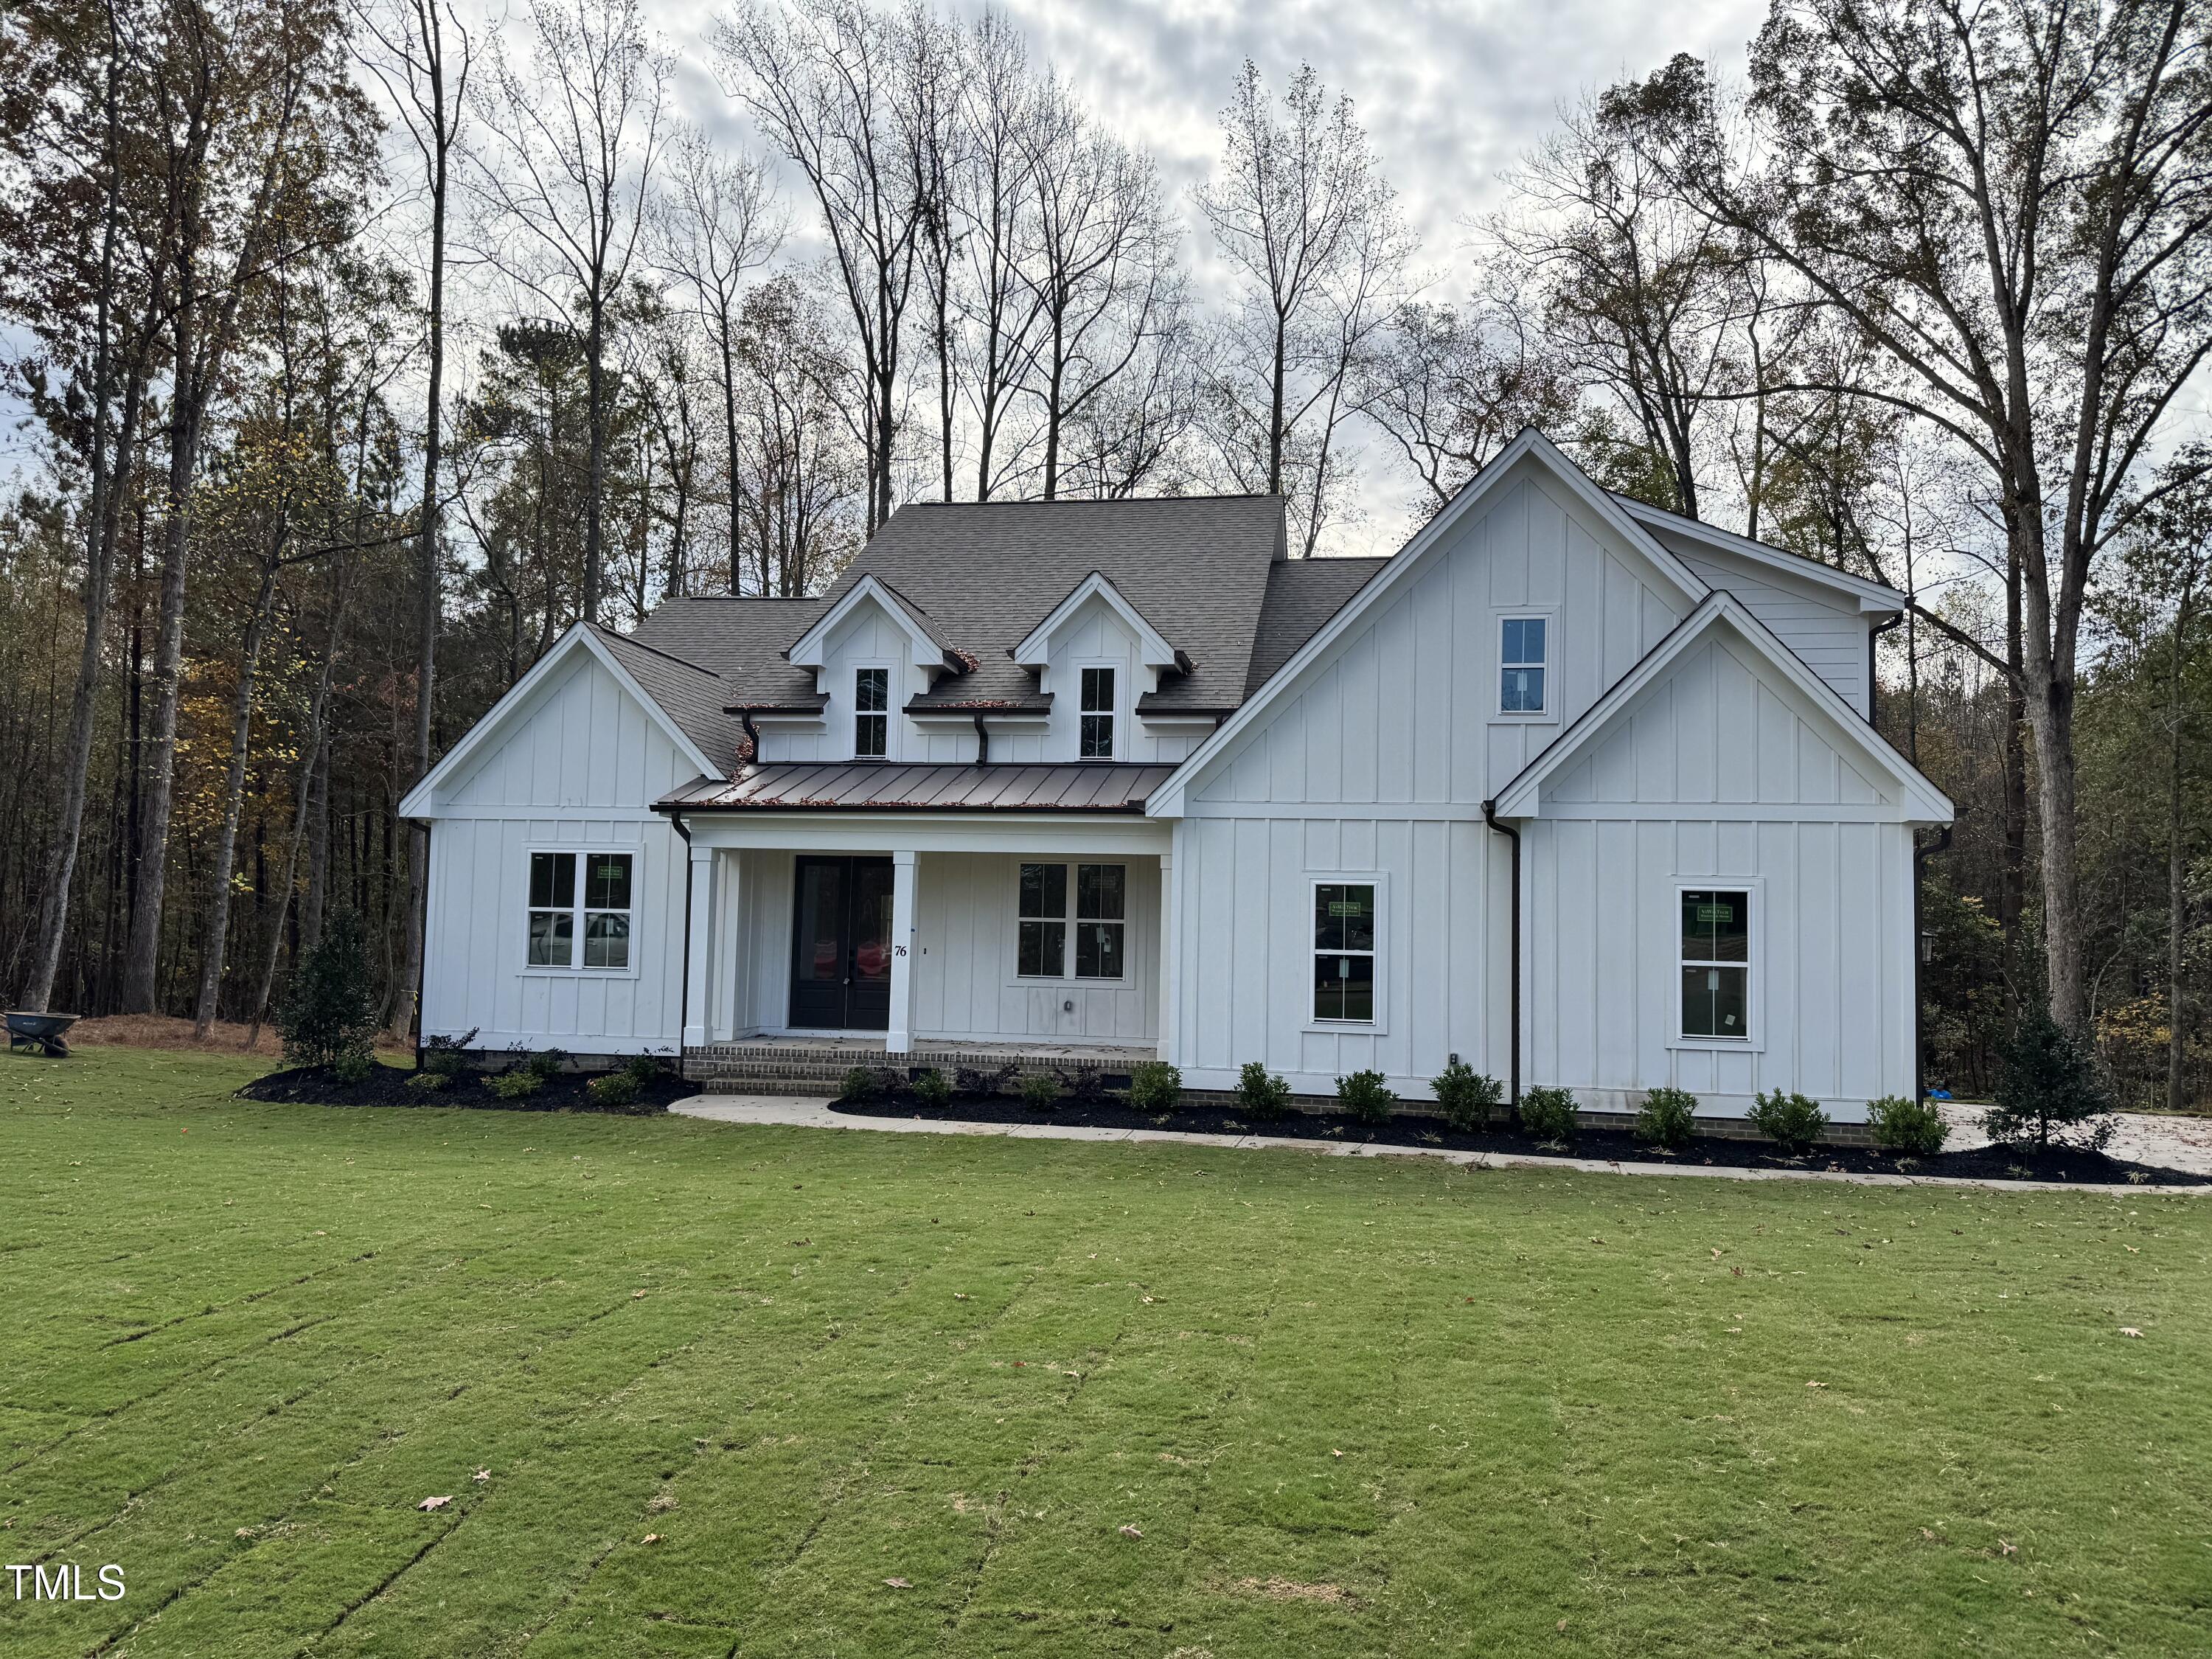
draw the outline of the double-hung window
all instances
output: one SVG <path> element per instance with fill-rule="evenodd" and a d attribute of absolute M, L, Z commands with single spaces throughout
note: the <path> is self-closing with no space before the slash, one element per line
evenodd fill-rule
<path fill-rule="evenodd" d="M 1686 1038 L 1747 1041 L 1750 1037 L 1751 892 L 1740 889 L 1685 889 L 1680 891 L 1681 1035 Z"/>
<path fill-rule="evenodd" d="M 865 667 L 855 670 L 854 698 L 854 753 L 857 758 L 879 758 L 888 756 L 889 669 L 883 667 Z"/>
<path fill-rule="evenodd" d="M 626 970 L 630 967 L 635 854 L 625 852 L 532 852 L 530 856 L 527 964 L 533 969 Z"/>
<path fill-rule="evenodd" d="M 1115 754 L 1115 671 L 1110 667 L 1084 667 L 1080 672 L 1079 756 L 1080 759 L 1110 759 Z"/>
<path fill-rule="evenodd" d="M 1371 884 L 1321 882 L 1314 884 L 1313 1018 L 1317 1021 L 1372 1024 L 1376 1018 L 1376 887 Z"/>
<path fill-rule="evenodd" d="M 1119 980 L 1126 977 L 1126 866 L 1116 864 L 1024 863 L 1019 866 L 1017 974 L 1020 978 L 1069 978 L 1067 940 L 1071 927 L 1074 937 L 1073 977 L 1078 980 Z"/>
<path fill-rule="evenodd" d="M 1540 714 L 1547 711 L 1548 619 L 1543 617 L 1507 617 L 1501 622 L 1499 709 L 1503 714 Z"/>

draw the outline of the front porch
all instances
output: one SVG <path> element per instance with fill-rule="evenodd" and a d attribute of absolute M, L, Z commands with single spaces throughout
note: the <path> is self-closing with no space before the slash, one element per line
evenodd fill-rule
<path fill-rule="evenodd" d="M 926 1063 L 986 1071 L 1012 1063 L 1126 1073 L 1133 1061 L 1172 1052 L 1174 879 L 1167 825 L 1132 815 L 948 814 L 941 816 L 732 811 L 688 817 L 689 884 L 684 1040 L 687 1074 L 709 1085 L 833 1082 L 853 1065 Z"/>

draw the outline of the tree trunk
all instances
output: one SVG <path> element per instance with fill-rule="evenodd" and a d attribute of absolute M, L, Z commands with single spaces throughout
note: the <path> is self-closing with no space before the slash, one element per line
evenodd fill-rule
<path fill-rule="evenodd" d="M 2186 593 L 2176 609 L 2171 650 L 2168 818 L 2168 940 L 2167 946 L 2169 1047 L 2166 1101 L 2168 1110 L 2178 1113 L 2186 1107 L 2184 960 L 2187 922 L 2184 802 L 2185 649 L 2191 606 Z"/>
<path fill-rule="evenodd" d="M 272 605 L 280 561 L 273 550 L 264 564 L 248 624 L 234 704 L 230 760 L 224 787 L 222 815 L 218 824 L 210 887 L 210 905 L 195 1018 L 195 1036 L 204 1041 L 216 1017 L 226 951 L 237 829 L 241 813 L 248 757 L 255 676 Z"/>
<path fill-rule="evenodd" d="M 719 342 L 722 380 L 728 495 L 730 574 L 728 589 L 732 595 L 741 592 L 744 536 L 739 502 L 742 493 L 735 392 L 735 367 L 730 337 L 730 319 L 726 307 L 720 314 Z"/>
<path fill-rule="evenodd" d="M 309 788 L 310 794 L 307 848 L 308 867 L 307 887 L 301 906 L 298 951 L 301 957 L 313 950 L 319 940 L 326 906 L 330 870 L 330 734 L 326 725 L 315 750 Z"/>
<path fill-rule="evenodd" d="M 595 291 L 590 297 L 590 318 L 587 338 L 588 489 L 586 504 L 582 606 L 584 620 L 596 623 L 599 619 L 603 550 L 602 499 L 605 471 L 604 404 L 604 297 Z"/>

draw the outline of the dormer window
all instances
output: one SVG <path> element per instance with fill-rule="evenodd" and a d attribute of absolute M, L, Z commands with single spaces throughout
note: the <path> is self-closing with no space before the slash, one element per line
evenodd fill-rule
<path fill-rule="evenodd" d="M 888 756 L 888 732 L 889 670 L 884 667 L 865 667 L 855 670 L 854 696 L 854 756 L 860 758 L 880 758 Z"/>
<path fill-rule="evenodd" d="M 1083 759 L 1111 759 L 1115 754 L 1115 671 L 1110 667 L 1086 667 L 1080 671 L 1079 757 Z"/>

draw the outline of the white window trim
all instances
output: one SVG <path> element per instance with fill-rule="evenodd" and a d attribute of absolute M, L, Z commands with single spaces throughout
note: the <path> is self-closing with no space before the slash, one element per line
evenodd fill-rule
<path fill-rule="evenodd" d="M 1489 662 L 1491 719 L 1493 722 L 1512 724 L 1557 724 L 1560 720 L 1558 656 L 1559 622 L 1557 611 L 1540 606 L 1495 607 L 1492 613 L 1491 641 L 1493 652 Z M 1503 706 L 1504 625 L 1512 620 L 1542 620 L 1545 624 L 1546 652 L 1542 665 L 1545 673 L 1545 708 L 1537 711 L 1508 711 Z"/>
<path fill-rule="evenodd" d="M 1764 877 L 1735 875 L 1677 875 L 1668 892 L 1669 905 L 1666 922 L 1668 980 L 1668 1049 L 1723 1054 L 1763 1053 L 1767 1047 L 1763 991 L 1767 909 Z M 1707 890 L 1745 890 L 1752 908 L 1746 979 L 1748 1036 L 1740 1039 L 1688 1036 L 1682 1033 L 1680 911 L 1684 893 Z"/>
<path fill-rule="evenodd" d="M 1075 715 L 1073 751 L 1075 760 L 1104 763 L 1083 755 L 1082 745 L 1082 684 L 1085 670 L 1106 669 L 1115 673 L 1113 708 L 1108 711 L 1113 721 L 1112 753 L 1104 760 L 1119 763 L 1131 758 L 1127 747 L 1132 723 L 1126 718 L 1127 684 L 1130 675 L 1127 662 L 1109 659 L 1094 659 L 1070 663 Z"/>
<path fill-rule="evenodd" d="M 641 896 L 647 866 L 642 846 L 595 843 L 586 845 L 533 844 L 525 848 L 523 859 L 523 899 L 520 938 L 521 973 L 524 976 L 562 980 L 637 980 L 641 966 L 640 919 L 643 908 Z M 627 968 L 592 968 L 580 965 L 586 907 L 585 873 L 580 863 L 576 869 L 575 901 L 570 910 L 574 917 L 571 965 L 532 964 L 529 959 L 529 917 L 538 908 L 529 903 L 529 877 L 532 860 L 539 854 L 565 855 L 581 860 L 598 854 L 620 854 L 631 860 L 629 961 Z"/>
<path fill-rule="evenodd" d="M 1300 1028 L 1303 1032 L 1374 1036 L 1387 1035 L 1389 1008 L 1388 982 L 1389 898 L 1388 876 L 1375 871 L 1309 873 L 1299 927 L 1301 945 L 1296 959 L 1299 978 L 1297 994 L 1304 1012 Z M 1321 885 L 1365 884 L 1375 889 L 1374 1018 L 1366 1021 L 1321 1018 L 1314 1014 L 1313 959 L 1319 954 L 1314 938 L 1315 910 Z"/>
<path fill-rule="evenodd" d="M 1017 855 L 1012 859 L 1010 874 L 1012 895 L 1010 948 L 1015 971 L 1008 975 L 1009 988 L 1068 988 L 1115 989 L 1132 987 L 1135 977 L 1134 861 L 1116 856 L 1062 857 Z M 1078 865 L 1115 865 L 1123 868 L 1123 974 L 1118 977 L 1078 976 L 1075 972 L 1078 895 L 1076 872 Z M 1063 937 L 1063 972 L 1058 975 L 1028 975 L 1018 972 L 1020 923 L 1025 920 L 1051 921 L 1054 918 L 1023 917 L 1020 911 L 1020 867 L 1031 864 L 1058 864 L 1066 871 L 1066 911 L 1060 919 L 1067 930 Z"/>
<path fill-rule="evenodd" d="M 854 759 L 882 759 L 887 761 L 899 758 L 899 726 L 902 724 L 898 706 L 899 678 L 896 664 L 879 659 L 856 659 L 844 664 L 846 696 L 849 701 L 846 726 L 848 755 Z M 857 678 L 860 671 L 883 669 L 886 677 L 884 753 L 880 757 L 861 757 L 857 749 L 858 720 L 860 714 L 857 705 Z"/>

